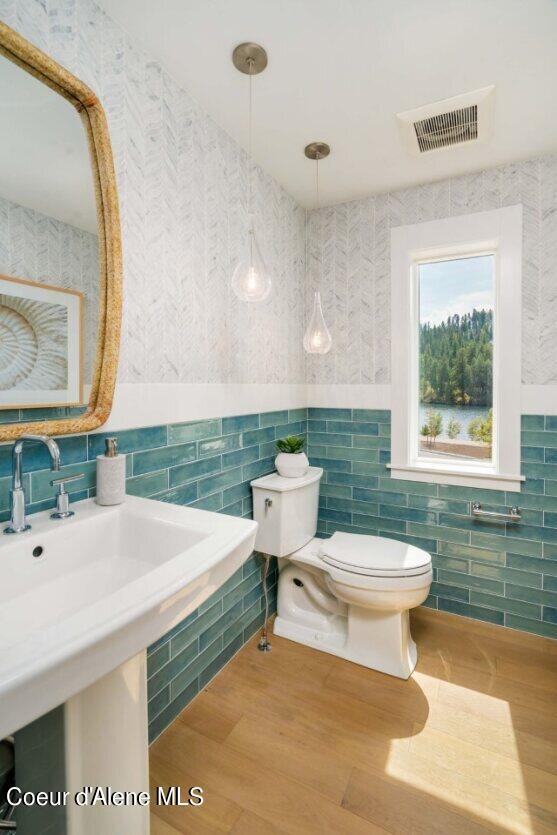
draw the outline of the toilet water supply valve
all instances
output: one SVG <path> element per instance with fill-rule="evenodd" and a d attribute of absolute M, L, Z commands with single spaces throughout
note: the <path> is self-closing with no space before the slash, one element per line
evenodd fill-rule
<path fill-rule="evenodd" d="M 268 575 L 270 564 L 270 555 L 262 554 L 264 558 L 264 563 L 262 577 L 263 588 L 265 603 L 265 617 L 260 639 L 258 645 L 258 651 L 267 652 L 271 651 L 271 645 L 268 639 L 268 626 L 269 606 L 267 582 Z M 267 514 L 273 503 L 269 496 L 264 499 L 265 514 Z"/>
<path fill-rule="evenodd" d="M 258 645 L 258 651 L 267 652 L 271 651 L 271 645 L 268 639 L 268 627 L 269 603 L 267 581 L 270 564 L 271 555 L 263 554 L 264 562 L 262 576 L 262 580 L 265 603 L 265 616 L 260 639 Z"/>

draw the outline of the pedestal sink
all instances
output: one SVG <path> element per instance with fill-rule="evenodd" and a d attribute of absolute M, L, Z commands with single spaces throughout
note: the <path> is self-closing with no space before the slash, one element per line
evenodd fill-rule
<path fill-rule="evenodd" d="M 72 792 L 86 785 L 116 786 L 133 791 L 148 790 L 145 648 L 186 617 L 226 581 L 253 551 L 257 526 L 254 521 L 129 496 L 124 504 L 116 507 L 99 507 L 92 499 L 74 504 L 75 517 L 55 522 L 47 512 L 31 516 L 32 531 L 0 539 L 0 739 L 62 703 L 66 703 L 66 744 L 68 789 Z M 148 808 L 105 808 L 98 815 L 93 809 L 68 806 L 69 833 L 148 833 Z"/>

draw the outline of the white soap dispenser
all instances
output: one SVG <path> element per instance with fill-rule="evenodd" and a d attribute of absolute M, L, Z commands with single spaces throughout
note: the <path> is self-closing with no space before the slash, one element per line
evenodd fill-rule
<path fill-rule="evenodd" d="M 100 505 L 117 505 L 124 502 L 126 493 L 125 483 L 126 475 L 126 455 L 117 453 L 117 437 L 105 438 L 105 454 L 97 456 L 96 503 Z"/>

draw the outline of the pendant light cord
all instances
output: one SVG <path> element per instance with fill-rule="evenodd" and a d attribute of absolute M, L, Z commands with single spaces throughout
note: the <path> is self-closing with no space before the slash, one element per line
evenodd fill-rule
<path fill-rule="evenodd" d="M 318 153 L 316 156 L 316 207 L 318 211 L 320 207 L 319 190 L 319 160 L 320 158 Z"/>
<path fill-rule="evenodd" d="M 254 62 L 253 58 L 248 58 L 249 70 L 249 93 L 248 116 L 248 213 L 251 224 L 252 206 L 252 124 L 253 102 L 253 74 Z"/>
<path fill-rule="evenodd" d="M 317 288 L 316 292 L 320 292 L 322 281 L 322 246 L 321 235 L 320 233 L 319 248 L 318 275 L 316 284 Z M 319 182 L 319 164 L 320 156 L 318 152 L 316 155 L 316 176 L 315 180 L 316 190 L 316 210 L 319 211 L 320 207 Z M 319 220 L 319 229 L 321 232 L 321 220 Z"/>
<path fill-rule="evenodd" d="M 324 283 L 322 218 L 320 214 L 320 199 L 319 162 L 329 154 L 331 148 L 324 142 L 312 142 L 305 147 L 304 151 L 307 158 L 315 162 L 315 205 L 314 209 L 317 213 L 315 220 L 315 242 L 314 263 L 309 269 L 308 252 L 310 236 L 310 221 L 311 213 L 306 214 L 306 277 L 311 277 L 309 282 L 313 287 L 313 309 L 303 339 L 304 350 L 309 354 L 326 354 L 330 350 L 332 342 L 331 336 L 324 319 L 321 303 L 321 288 Z"/>

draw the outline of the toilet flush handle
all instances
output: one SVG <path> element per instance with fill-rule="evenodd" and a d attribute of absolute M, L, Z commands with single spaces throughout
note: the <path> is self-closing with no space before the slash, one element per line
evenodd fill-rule
<path fill-rule="evenodd" d="M 272 501 L 270 498 L 265 498 L 265 503 L 264 501 L 265 509 L 266 514 L 271 506 L 272 507 L 273 502 Z"/>

